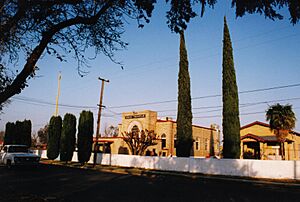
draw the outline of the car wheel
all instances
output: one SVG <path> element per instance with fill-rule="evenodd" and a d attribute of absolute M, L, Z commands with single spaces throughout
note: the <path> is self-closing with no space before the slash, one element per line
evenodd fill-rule
<path fill-rule="evenodd" d="M 7 160 L 6 165 L 8 169 L 11 169 L 12 168 L 11 161 L 12 160 Z"/>

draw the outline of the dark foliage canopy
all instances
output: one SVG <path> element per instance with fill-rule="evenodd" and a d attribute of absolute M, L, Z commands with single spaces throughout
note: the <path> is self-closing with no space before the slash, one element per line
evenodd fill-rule
<path fill-rule="evenodd" d="M 34 76 L 39 68 L 36 65 L 39 59 L 44 55 L 50 55 L 55 57 L 61 61 L 65 61 L 67 55 L 73 56 L 78 61 L 78 71 L 81 75 L 85 73 L 81 67 L 87 64 L 87 59 L 84 54 L 88 48 L 93 48 L 95 52 L 95 56 L 99 54 L 104 54 L 116 62 L 114 58 L 114 52 L 118 50 L 126 47 L 127 43 L 120 38 L 125 30 L 123 24 L 127 19 L 133 19 L 137 21 L 139 27 L 143 27 L 145 23 L 148 23 L 157 0 L 42 0 L 2 0 L 0 4 L 0 78 L 1 85 L 0 90 L 0 107 L 11 97 L 21 92 L 27 85 L 28 80 Z M 232 6 L 236 8 L 236 16 L 240 17 L 248 13 L 257 13 L 262 14 L 271 19 L 282 19 L 283 16 L 278 12 L 283 8 L 288 8 L 290 15 L 290 20 L 293 24 L 298 22 L 300 17 L 300 4 L 299 0 L 270 0 L 266 1 L 256 0 L 232 0 Z M 166 0 L 166 3 L 170 4 L 170 10 L 166 13 L 167 23 L 171 30 L 178 33 L 186 28 L 191 19 L 199 15 L 203 16 L 206 6 L 213 8 L 218 0 Z M 14 73 L 16 75 L 8 76 L 7 71 L 18 62 L 19 55 L 25 55 L 25 63 L 20 72 Z"/>
<path fill-rule="evenodd" d="M 240 158 L 240 131 L 239 108 L 238 89 L 237 87 L 233 56 L 232 46 L 230 36 L 229 30 L 226 22 L 226 18 L 224 18 L 223 55 L 223 76 L 222 80 L 223 86 L 222 84 L 223 96 L 223 123 L 222 121 L 224 141 L 223 146 L 223 154 L 224 158 L 232 158 L 236 159 Z"/>
<path fill-rule="evenodd" d="M 60 140 L 62 128 L 62 118 L 59 116 L 52 116 L 50 120 L 48 131 L 48 136 L 47 153 L 47 157 L 52 160 L 56 159 L 59 155 Z"/>
<path fill-rule="evenodd" d="M 92 150 L 94 128 L 94 124 L 93 113 L 90 111 L 82 111 L 80 114 L 79 122 L 78 127 L 78 140 L 77 144 L 78 148 L 78 161 L 83 164 L 84 163 L 88 162 L 90 158 Z"/>
<path fill-rule="evenodd" d="M 177 122 L 177 136 L 176 155 L 179 157 L 189 157 L 191 152 L 193 140 L 192 137 L 192 115 L 191 102 L 190 81 L 190 77 L 188 67 L 189 67 L 186 48 L 185 43 L 184 34 L 182 31 L 180 34 L 180 60 L 179 64 L 178 87 L 178 99 Z"/>
<path fill-rule="evenodd" d="M 68 114 L 65 114 L 63 121 L 62 131 L 60 141 L 60 160 L 63 161 L 68 162 L 66 161 L 71 161 L 73 156 L 73 152 L 75 151 L 76 135 L 76 117 L 72 114 L 66 113 Z"/>
<path fill-rule="evenodd" d="M 294 129 L 296 121 L 296 117 L 294 111 L 293 113 L 292 105 L 286 104 L 288 105 L 282 105 L 278 103 L 274 105 L 272 105 L 267 109 L 266 114 L 266 120 L 269 121 L 270 129 L 275 132 L 275 133 L 277 137 L 280 141 L 284 141 L 287 136 L 292 129 Z"/>

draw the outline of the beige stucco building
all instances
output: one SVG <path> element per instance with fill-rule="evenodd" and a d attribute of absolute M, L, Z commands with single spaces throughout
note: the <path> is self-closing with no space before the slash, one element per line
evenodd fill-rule
<path fill-rule="evenodd" d="M 241 158 L 250 158 L 266 160 L 281 160 L 281 154 L 280 143 L 274 133 L 270 129 L 269 124 L 264 123 L 257 121 L 244 126 L 240 129 L 241 141 Z M 284 160 L 300 160 L 300 134 L 292 130 L 287 137 L 284 142 Z"/>
<path fill-rule="evenodd" d="M 155 153 L 161 156 L 176 156 L 176 121 L 169 118 L 158 119 L 157 112 L 148 110 L 143 111 L 135 112 L 128 112 L 122 113 L 122 122 L 119 126 L 119 135 L 116 137 L 102 137 L 98 140 L 109 149 L 103 149 L 107 152 L 114 154 L 126 153 L 126 149 L 128 152 L 128 147 L 123 138 L 122 133 L 126 132 L 130 132 L 134 127 L 138 127 L 139 130 L 153 130 L 157 137 L 157 145 L 147 148 L 151 151 L 155 150 Z M 207 157 L 211 155 L 219 155 L 220 141 L 220 131 L 217 125 L 214 124 L 210 127 L 206 127 L 193 125 L 193 147 L 191 153 L 192 156 L 199 157 Z"/>

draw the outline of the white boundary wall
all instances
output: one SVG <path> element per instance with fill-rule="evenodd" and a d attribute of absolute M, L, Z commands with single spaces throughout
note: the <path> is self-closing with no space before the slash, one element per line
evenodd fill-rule
<path fill-rule="evenodd" d="M 97 153 L 97 164 L 106 165 L 125 167 L 129 167 L 149 169 L 165 171 L 173 171 L 180 172 L 197 173 L 215 175 L 238 176 L 260 178 L 283 179 L 295 179 L 300 180 L 300 161 L 291 161 L 269 160 L 255 160 L 233 159 L 211 159 L 197 158 L 189 157 L 191 158 L 171 157 L 155 157 L 143 156 L 127 155 L 107 154 Z M 46 151 L 35 151 L 39 155 L 43 158 L 47 158 Z M 72 161 L 78 161 L 77 156 L 77 152 L 74 152 Z M 93 153 L 90 158 L 89 163 L 93 163 Z"/>

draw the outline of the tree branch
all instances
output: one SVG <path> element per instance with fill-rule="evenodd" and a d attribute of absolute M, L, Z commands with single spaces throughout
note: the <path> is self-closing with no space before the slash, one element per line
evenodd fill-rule
<path fill-rule="evenodd" d="M 102 14 L 103 14 L 113 5 L 113 1 L 108 0 L 102 7 L 94 16 L 87 18 L 78 16 L 74 18 L 61 22 L 55 25 L 47 31 L 42 34 L 42 38 L 38 46 L 37 45 L 27 59 L 27 61 L 22 70 L 16 77 L 12 83 L 12 84 L 7 87 L 4 91 L 0 93 L 0 103 L 3 103 L 15 94 L 19 94 L 26 86 L 26 82 L 29 77 L 34 73 L 35 66 L 38 60 L 39 59 L 49 43 L 52 39 L 54 35 L 65 28 L 78 24 L 90 25 L 95 24 Z"/>

